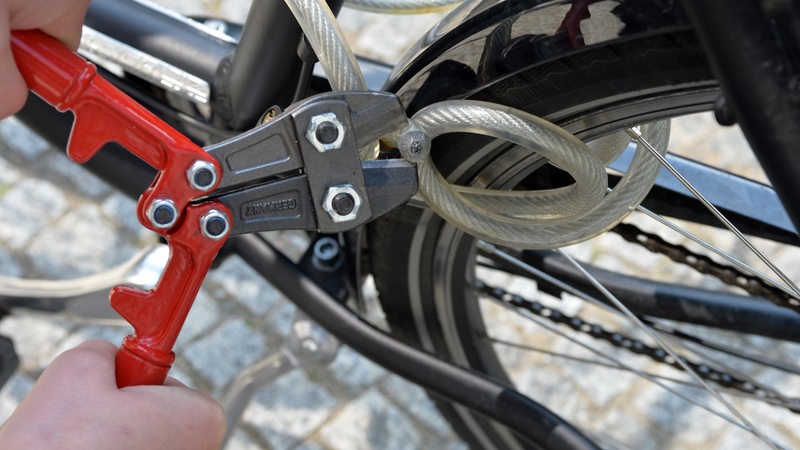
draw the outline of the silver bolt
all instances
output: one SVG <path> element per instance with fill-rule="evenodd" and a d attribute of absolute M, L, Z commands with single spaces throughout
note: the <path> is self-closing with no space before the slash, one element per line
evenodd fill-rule
<path fill-rule="evenodd" d="M 362 202 L 360 197 L 353 187 L 348 184 L 329 187 L 326 193 L 323 203 L 323 208 L 330 216 L 333 221 L 339 223 L 355 220 Z"/>
<path fill-rule="evenodd" d="M 156 228 L 162 229 L 169 228 L 177 221 L 179 214 L 174 202 L 169 199 L 156 199 L 151 203 L 146 212 L 146 214 L 152 225 Z"/>
<path fill-rule="evenodd" d="M 216 184 L 217 176 L 216 167 L 209 162 L 199 160 L 194 162 L 186 172 L 187 179 L 191 187 L 197 190 L 205 192 L 211 189 Z"/>
<path fill-rule="evenodd" d="M 228 233 L 230 226 L 228 216 L 220 211 L 214 209 L 210 210 L 200 218 L 200 226 L 202 234 L 207 237 L 214 240 L 218 240 L 224 237 Z"/>
<path fill-rule="evenodd" d="M 343 143 L 345 135 L 345 128 L 334 113 L 325 113 L 319 115 L 313 116 L 310 120 L 306 135 L 309 142 L 320 152 L 324 152 L 337 149 L 341 147 Z"/>

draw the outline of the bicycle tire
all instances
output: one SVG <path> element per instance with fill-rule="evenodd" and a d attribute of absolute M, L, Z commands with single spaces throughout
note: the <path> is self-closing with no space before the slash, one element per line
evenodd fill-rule
<path fill-rule="evenodd" d="M 719 96 L 716 81 L 707 64 L 700 44 L 691 30 L 669 30 L 632 39 L 618 40 L 572 52 L 558 59 L 528 66 L 518 62 L 520 68 L 513 74 L 470 89 L 466 97 L 509 105 L 549 119 L 583 139 L 591 139 L 609 131 L 675 115 L 713 109 L 713 101 Z M 504 382 L 511 382 L 491 344 L 477 337 L 486 335 L 478 301 L 471 288 L 475 280 L 473 264 L 476 252 L 473 238 L 443 221 L 429 210 L 415 206 L 406 206 L 372 223 L 369 228 L 369 259 L 382 305 L 392 332 L 403 339 L 454 362 L 492 375 Z M 511 147 L 472 135 L 450 135 L 435 140 L 432 154 L 438 168 L 451 183 L 468 184 L 480 178 L 483 185 L 498 188 L 513 188 L 514 182 L 487 175 L 488 169 Z M 474 448 L 527 448 L 508 431 L 464 409 L 439 401 L 440 408 L 458 434 Z M 412 109 L 423 108 L 425 101 L 416 98 Z"/>

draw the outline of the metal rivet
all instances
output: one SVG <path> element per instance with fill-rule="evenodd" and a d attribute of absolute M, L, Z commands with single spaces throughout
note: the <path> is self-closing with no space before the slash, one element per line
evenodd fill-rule
<path fill-rule="evenodd" d="M 217 240 L 223 238 L 228 233 L 230 225 L 229 224 L 229 220 L 227 215 L 217 210 L 210 210 L 200 218 L 200 225 L 202 234 L 211 239 Z"/>
<path fill-rule="evenodd" d="M 334 196 L 332 200 L 332 206 L 334 210 L 340 215 L 345 216 L 349 214 L 353 211 L 355 204 L 355 200 L 350 193 L 343 192 Z"/>
<path fill-rule="evenodd" d="M 189 169 L 187 170 L 186 175 L 190 186 L 195 189 L 204 192 L 210 190 L 216 184 L 217 176 L 216 167 L 209 162 L 203 161 L 195 161 Z"/>
<path fill-rule="evenodd" d="M 311 144 L 320 152 L 324 152 L 337 149 L 341 147 L 344 141 L 345 132 L 344 127 L 335 114 L 331 113 L 325 113 L 314 116 L 310 119 L 308 128 L 306 133 L 306 137 Z"/>
<path fill-rule="evenodd" d="M 338 139 L 339 133 L 338 129 L 335 124 L 329 121 L 324 121 L 317 126 L 315 133 L 317 140 L 324 144 L 332 144 Z"/>
<path fill-rule="evenodd" d="M 156 228 L 162 229 L 171 227 L 177 220 L 179 215 L 176 207 L 173 201 L 168 199 L 156 199 L 151 203 L 146 212 L 146 214 L 152 225 Z"/>
<path fill-rule="evenodd" d="M 330 216 L 334 222 L 344 222 L 351 221 L 357 218 L 357 214 L 361 204 L 361 198 L 351 185 L 339 185 L 328 188 L 323 204 L 323 208 Z"/>

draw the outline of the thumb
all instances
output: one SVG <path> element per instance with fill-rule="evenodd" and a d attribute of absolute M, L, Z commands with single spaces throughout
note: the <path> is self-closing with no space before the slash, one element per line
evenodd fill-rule
<path fill-rule="evenodd" d="M 24 105 L 27 98 L 28 90 L 25 82 L 16 65 L 11 50 L 9 25 L 7 20 L 0 16 L 0 62 L 0 86 L 2 86 L 4 99 L 0 103 L 0 119 L 7 117 L 19 111 Z"/>

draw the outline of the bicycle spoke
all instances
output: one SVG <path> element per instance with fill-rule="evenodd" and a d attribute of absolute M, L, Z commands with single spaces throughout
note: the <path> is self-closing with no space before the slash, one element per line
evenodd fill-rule
<path fill-rule="evenodd" d="M 800 290 L 790 278 L 771 261 L 737 228 L 710 202 L 664 158 L 642 134 L 637 128 L 629 128 L 626 131 L 632 138 L 643 145 L 653 157 L 654 157 L 677 179 L 730 231 L 786 284 L 787 287 L 792 290 L 794 296 L 800 297 Z"/>
<path fill-rule="evenodd" d="M 608 311 L 619 313 L 619 311 L 604 302 L 549 274 L 501 250 L 494 245 L 484 241 L 477 241 L 476 245 L 478 249 L 486 253 L 494 256 L 524 271 L 529 273 L 536 279 L 540 279 L 556 286 L 563 291 L 576 296 Z"/>
<path fill-rule="evenodd" d="M 694 242 L 721 257 L 738 268 L 760 278 L 764 281 L 787 294 L 791 296 L 797 295 L 783 284 L 778 282 L 750 265 L 745 263 L 731 254 L 708 242 L 660 215 L 640 205 L 636 209 L 654 220 L 680 234 L 686 238 Z"/>
<path fill-rule="evenodd" d="M 508 310 L 534 322 L 541 327 L 583 348 L 601 358 L 610 361 L 612 365 L 617 366 L 624 370 L 632 373 L 655 384 L 668 392 L 681 398 L 688 402 L 697 406 L 722 419 L 746 431 L 751 431 L 750 427 L 741 421 L 714 409 L 712 407 L 701 402 L 695 398 L 674 389 L 660 380 L 641 370 L 627 364 L 606 353 L 594 348 L 559 329 L 554 325 L 547 322 L 537 316 L 516 308 L 500 300 L 488 297 L 493 302 Z M 779 445 L 765 439 L 765 442 L 770 442 L 774 448 L 781 448 Z"/>
<path fill-rule="evenodd" d="M 564 353 L 551 351 L 541 347 L 535 347 L 528 344 L 523 344 L 481 334 L 479 338 L 498 345 L 555 357 L 584 364 L 616 370 L 627 371 L 626 368 L 615 364 L 594 359 L 580 357 Z M 785 407 L 787 403 L 768 398 L 763 398 L 757 395 L 735 390 L 726 390 L 726 394 L 742 398 L 760 401 L 774 406 Z M 689 381 L 644 371 L 643 372 L 656 379 L 700 390 L 704 390 L 702 386 Z"/>
<path fill-rule="evenodd" d="M 630 321 L 651 338 L 658 345 L 678 362 L 684 369 L 689 374 L 736 417 L 738 418 L 748 431 L 761 439 L 773 448 L 782 448 L 778 444 L 774 442 L 765 435 L 745 416 L 720 394 L 718 390 L 714 389 L 681 358 L 665 340 L 660 337 L 656 331 L 646 325 L 601 283 L 570 255 L 560 249 L 554 250 L 564 257 L 597 289 L 614 305 L 628 317 Z"/>
<path fill-rule="evenodd" d="M 684 333 L 671 333 L 662 331 L 663 327 L 657 328 L 654 325 L 653 329 L 666 336 L 666 338 L 679 345 L 685 350 L 693 353 L 698 357 L 713 364 L 716 367 L 748 383 L 755 389 L 759 389 L 765 392 L 769 392 L 772 397 L 785 406 L 790 409 L 797 410 L 798 400 L 789 398 L 778 392 L 765 386 L 747 374 L 725 363 L 718 358 L 711 356 L 708 351 L 712 347 L 698 348 L 705 345 L 696 342 L 700 339 L 695 340 L 687 339 L 689 337 Z M 728 351 L 718 350 L 733 356 L 747 360 L 752 360 L 749 356 L 732 349 L 727 349 Z M 792 404 L 796 405 L 794 407 L 790 406 Z"/>
<path fill-rule="evenodd" d="M 492 256 L 521 270 L 520 276 L 530 275 L 530 279 L 537 281 L 545 281 L 555 285 L 564 291 L 613 313 L 624 315 L 618 310 L 601 301 L 587 293 L 507 253 L 490 244 L 480 241 L 476 245 L 491 261 Z M 677 330 L 660 323 L 649 320 L 646 323 L 659 333 L 677 337 L 683 341 L 692 342 L 710 349 L 725 353 L 732 356 L 791 373 L 800 374 L 800 367 L 758 355 L 748 354 L 736 349 L 704 339 L 699 338 L 682 331 Z M 504 267 L 478 264 L 483 267 L 494 270 L 504 271 Z"/>
<path fill-rule="evenodd" d="M 553 351 L 540 347 L 535 347 L 528 344 L 523 344 L 485 335 L 480 335 L 479 337 L 492 343 L 501 345 L 512 348 L 553 356 L 571 361 L 612 369 L 627 370 L 622 365 L 609 362 L 605 362 L 595 359 L 585 358 L 568 354 Z M 698 389 L 704 389 L 700 385 L 676 378 L 644 371 L 643 372 L 654 378 Z"/>
<path fill-rule="evenodd" d="M 792 374 L 800 375 L 800 366 L 791 364 L 761 355 L 746 353 L 730 346 L 700 338 L 667 326 L 663 324 L 650 322 L 649 325 L 662 334 L 668 334 L 676 337 L 683 341 L 695 343 L 695 344 L 733 356 Z"/>

